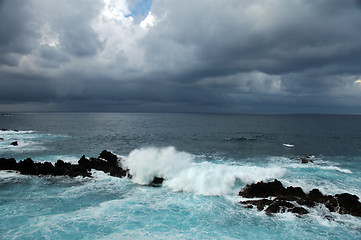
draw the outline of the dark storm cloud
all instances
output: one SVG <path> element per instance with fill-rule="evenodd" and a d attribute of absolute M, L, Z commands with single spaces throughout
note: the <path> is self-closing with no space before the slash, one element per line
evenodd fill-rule
<path fill-rule="evenodd" d="M 98 50 L 102 48 L 102 43 L 98 38 L 98 36 L 91 26 L 92 21 L 99 13 L 102 6 L 99 1 L 92 1 L 92 5 L 87 1 L 82 0 L 76 1 L 65 0 L 60 2 L 51 0 L 49 1 L 34 2 L 38 3 L 38 17 L 40 22 L 44 22 L 42 28 L 46 27 L 55 34 L 58 39 L 58 47 L 59 49 L 77 57 L 91 56 L 96 54 Z"/>
<path fill-rule="evenodd" d="M 286 0 L 268 1 L 264 0 L 250 1 L 243 0 L 221 1 L 200 0 L 196 1 L 157 0 L 144 2 L 152 4 L 149 15 L 139 3 L 144 1 L 109 0 L 89 1 L 74 1 L 36 0 L 30 1 L 2 0 L 0 6 L 0 110 L 18 106 L 23 110 L 28 103 L 29 109 L 41 109 L 46 103 L 44 110 L 125 111 L 205 111 L 228 112 L 360 112 L 361 104 L 361 72 L 359 65 L 361 58 L 361 1 L 345 0 L 290 1 Z M 40 108 L 32 108 L 38 102 Z"/>
<path fill-rule="evenodd" d="M 4 64 L 12 66 L 16 66 L 21 55 L 30 53 L 36 43 L 36 39 L 38 36 L 37 32 L 33 30 L 33 26 L 31 26 L 33 16 L 31 11 L 29 10 L 30 6 L 30 2 L 18 0 L 10 1 L 1 0 L 0 5 L 0 64 Z"/>
<path fill-rule="evenodd" d="M 149 42 L 147 50 L 149 56 L 165 55 L 163 59 L 167 62 L 170 54 L 174 54 L 174 58 L 178 59 L 177 52 L 171 49 L 161 50 L 161 44 L 182 48 L 195 48 L 191 61 L 197 60 L 202 64 L 207 66 L 204 70 L 206 76 L 209 68 L 217 68 L 234 72 L 245 71 L 260 71 L 275 74 L 280 74 L 328 66 L 332 64 L 343 69 L 345 61 L 349 60 L 348 64 L 359 71 L 357 60 L 360 60 L 361 43 L 360 42 L 361 12 L 353 1 L 326 1 L 236 1 L 232 4 L 225 4 L 220 1 L 215 1 L 215 6 L 207 6 L 207 1 L 198 1 L 193 4 L 178 3 L 178 6 L 169 11 L 167 20 L 156 26 L 156 30 L 144 40 Z"/>

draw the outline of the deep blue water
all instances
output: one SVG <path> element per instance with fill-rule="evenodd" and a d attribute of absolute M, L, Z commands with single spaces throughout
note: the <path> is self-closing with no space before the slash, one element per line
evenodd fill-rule
<path fill-rule="evenodd" d="M 239 202 L 238 191 L 248 183 L 278 179 L 287 186 L 301 186 L 306 192 L 317 187 L 326 195 L 347 192 L 361 196 L 361 115 L 230 115 L 196 114 L 80 113 L 54 114 L 17 114 L 0 116 L 0 127 L 11 131 L 0 131 L 0 157 L 13 157 L 19 160 L 30 157 L 36 161 L 55 161 L 59 159 L 75 163 L 83 154 L 89 157 L 97 157 L 104 148 L 122 157 L 122 162 L 132 170 L 133 179 L 118 179 L 99 172 L 94 172 L 94 178 L 82 178 L 25 176 L 12 172 L 0 171 L 0 238 L 5 239 L 312 239 L 361 239 L 361 218 L 331 213 L 321 206 L 310 209 L 310 215 L 298 217 L 290 213 L 268 216 L 254 209 L 245 209 Z M 153 188 L 143 185 L 155 175 L 166 178 L 163 188 Z M 299 158 L 307 154 L 314 155 L 314 164 L 300 164 Z M 18 141 L 19 146 L 10 146 L 12 141 Z M 327 220 L 326 216 L 331 216 L 333 220 Z"/>

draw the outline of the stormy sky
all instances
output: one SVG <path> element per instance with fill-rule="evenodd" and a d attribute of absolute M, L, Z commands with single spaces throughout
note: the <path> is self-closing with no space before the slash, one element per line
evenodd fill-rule
<path fill-rule="evenodd" d="M 0 0 L 0 112 L 25 111 L 180 112 L 263 113 L 361 113 L 361 0 L 251 0 L 152 0 Z"/>

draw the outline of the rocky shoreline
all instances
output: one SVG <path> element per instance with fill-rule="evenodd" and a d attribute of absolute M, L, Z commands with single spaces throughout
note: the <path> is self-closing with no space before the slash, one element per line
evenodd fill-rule
<path fill-rule="evenodd" d="M 247 209 L 255 207 L 260 211 L 264 210 L 268 214 L 290 212 L 297 214 L 298 216 L 309 213 L 305 208 L 306 207 L 310 208 L 322 204 L 331 212 L 336 212 L 340 214 L 349 214 L 354 216 L 361 217 L 361 205 L 358 196 L 347 193 L 337 194 L 333 196 L 331 195 L 324 195 L 317 189 L 313 189 L 307 194 L 299 187 L 292 187 L 292 186 L 285 188 L 280 181 L 276 179 L 272 182 L 264 183 L 265 182 L 260 182 L 246 186 L 243 190 L 239 192 L 239 195 L 246 198 L 260 198 L 262 199 L 241 201 L 240 203 L 245 205 Z"/>
<path fill-rule="evenodd" d="M 284 187 L 281 182 L 276 179 L 272 182 L 260 182 L 248 185 L 239 192 L 239 196 L 246 198 L 250 198 L 250 200 L 240 201 L 247 208 L 256 208 L 260 211 L 264 211 L 268 214 L 291 212 L 299 216 L 310 213 L 307 209 L 323 204 L 330 212 L 336 212 L 340 214 L 349 214 L 353 216 L 361 217 L 361 203 L 356 195 L 345 193 L 333 195 L 323 195 L 318 189 L 314 189 L 307 194 L 299 187 Z M 91 173 L 91 169 L 102 171 L 112 176 L 121 178 L 126 177 L 131 179 L 132 177 L 129 173 L 129 169 L 123 168 L 121 161 L 116 155 L 104 149 L 97 158 L 88 158 L 83 155 L 76 164 L 67 163 L 62 160 L 58 160 L 54 165 L 50 162 L 35 162 L 30 158 L 25 159 L 18 162 L 13 158 L 0 158 L 0 170 L 13 170 L 25 175 L 41 175 L 64 176 L 75 177 L 79 176 L 86 177 L 92 177 Z M 148 186 L 158 187 L 162 185 L 164 179 L 159 177 L 155 176 Z"/>
<path fill-rule="evenodd" d="M 121 160 L 114 154 L 104 149 L 97 158 L 92 157 L 88 158 L 84 155 L 79 159 L 78 164 L 72 164 L 59 159 L 54 165 L 50 162 L 34 162 L 31 158 L 27 158 L 18 162 L 13 158 L 0 158 L 0 170 L 10 170 L 17 171 L 21 174 L 26 175 L 41 175 L 64 176 L 75 177 L 79 176 L 84 177 L 92 177 L 91 173 L 91 169 L 102 171 L 109 174 L 110 176 L 122 178 L 127 177 L 131 179 L 133 177 L 129 174 L 129 170 L 122 167 Z M 153 181 L 148 184 L 151 186 L 161 186 L 164 179 L 158 177 L 154 177 Z"/>

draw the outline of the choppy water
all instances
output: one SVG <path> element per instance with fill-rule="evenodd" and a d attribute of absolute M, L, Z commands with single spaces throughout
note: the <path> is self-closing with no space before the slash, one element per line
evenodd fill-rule
<path fill-rule="evenodd" d="M 104 148 L 123 157 L 123 165 L 128 166 L 133 176 L 132 180 L 115 178 L 100 172 L 93 172 L 94 178 L 43 177 L 19 175 L 13 172 L 0 171 L 0 238 L 5 239 L 361 239 L 361 218 L 329 212 L 322 206 L 309 209 L 310 214 L 298 217 L 290 213 L 269 216 L 254 209 L 247 209 L 238 203 L 242 199 L 236 195 L 245 184 L 277 178 L 286 186 L 301 186 L 306 192 L 317 187 L 325 194 L 335 194 L 345 192 L 361 196 L 361 116 L 315 115 L 243 115 L 176 114 L 16 114 L 9 116 L 0 115 L 0 128 L 12 129 L 0 133 L 0 157 L 13 157 L 19 160 L 30 157 L 36 161 L 56 161 L 60 159 L 75 163 L 83 155 L 97 157 Z M 143 186 L 156 175 L 166 179 L 161 188 Z M 314 164 L 300 164 L 299 158 L 307 154 L 314 154 Z M 12 141 L 18 141 L 19 146 L 10 146 Z"/>

